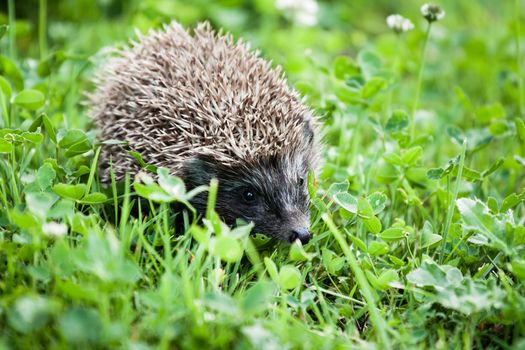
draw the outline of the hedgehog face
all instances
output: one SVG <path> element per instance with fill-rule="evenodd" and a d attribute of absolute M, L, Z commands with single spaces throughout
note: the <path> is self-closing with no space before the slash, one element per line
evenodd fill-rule
<path fill-rule="evenodd" d="M 191 161 L 185 169 L 184 177 L 189 188 L 208 183 L 214 177 L 219 180 L 219 187 L 216 210 L 226 224 L 232 225 L 239 219 L 254 223 L 253 233 L 261 233 L 273 238 L 288 242 L 293 242 L 297 239 L 306 244 L 310 239 L 309 226 L 309 198 L 306 186 L 307 164 L 295 164 L 289 160 L 283 159 L 266 159 L 236 167 L 226 167 L 210 159 L 200 158 Z M 193 199 L 192 203 L 200 213 L 205 213 L 207 199 L 205 193 Z"/>

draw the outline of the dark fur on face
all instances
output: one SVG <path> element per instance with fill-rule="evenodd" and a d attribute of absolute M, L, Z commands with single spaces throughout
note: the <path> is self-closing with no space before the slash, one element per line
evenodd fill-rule
<path fill-rule="evenodd" d="M 308 164 L 294 164 L 291 160 L 283 158 L 272 158 L 259 160 L 255 163 L 232 167 L 223 165 L 208 157 L 193 158 L 184 168 L 183 177 L 189 189 L 209 183 L 212 178 L 217 178 L 219 182 L 218 193 L 215 209 L 225 223 L 232 226 L 238 218 L 255 224 L 252 233 L 262 233 L 270 237 L 289 242 L 299 239 L 303 243 L 308 242 L 310 235 L 308 230 L 309 224 L 309 197 L 307 191 L 307 180 Z M 205 213 L 207 204 L 207 195 L 203 193 L 193 198 L 192 203 L 200 214 Z"/>

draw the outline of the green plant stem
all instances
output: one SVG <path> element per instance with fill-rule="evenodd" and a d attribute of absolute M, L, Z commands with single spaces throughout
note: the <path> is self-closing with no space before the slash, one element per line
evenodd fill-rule
<path fill-rule="evenodd" d="M 20 197 L 19 193 L 17 180 L 18 176 L 16 174 L 16 163 L 17 165 L 16 156 L 16 149 L 13 144 L 13 149 L 11 155 L 11 161 L 12 159 L 11 168 L 11 175 L 10 177 L 11 185 L 13 193 L 13 201 L 15 206 L 19 204 L 20 204 Z"/>
<path fill-rule="evenodd" d="M 84 194 L 85 196 L 89 194 L 91 190 L 91 187 L 95 178 L 95 173 L 98 168 L 97 167 L 99 157 L 101 149 L 100 145 L 97 149 L 93 158 L 89 176 L 86 187 L 86 189 Z"/>
<path fill-rule="evenodd" d="M 39 3 L 39 42 L 40 58 L 43 59 L 47 56 L 47 45 L 46 32 L 47 10 L 47 0 L 40 0 Z"/>
<path fill-rule="evenodd" d="M 455 186 L 452 199 L 449 204 L 448 209 L 447 216 L 444 229 L 443 240 L 441 246 L 440 263 L 442 263 L 444 258 L 446 242 L 448 235 L 452 218 L 454 212 L 455 206 L 456 201 L 462 176 L 465 160 L 467 144 L 466 138 L 463 143 L 460 159 L 458 167 L 458 172 Z"/>
<path fill-rule="evenodd" d="M 9 54 L 12 59 L 16 59 L 16 25 L 15 20 L 16 22 L 15 13 L 15 5 L 14 0 L 8 0 L 8 12 L 9 34 Z"/>
<path fill-rule="evenodd" d="M 428 24 L 420 54 L 418 72 L 416 90 L 414 95 L 414 99 L 410 115 L 411 119 L 410 124 L 410 136 L 412 142 L 415 138 L 415 116 L 416 110 L 418 106 L 420 93 L 421 89 L 424 64 L 426 49 L 430 33 L 431 27 L 431 22 L 428 22 Z"/>
<path fill-rule="evenodd" d="M 381 316 L 375 302 L 375 298 L 370 287 L 363 271 L 359 265 L 356 258 L 351 251 L 345 239 L 331 218 L 327 213 L 322 214 L 323 222 L 325 222 L 336 239 L 347 259 L 367 304 L 371 319 L 371 321 L 378 333 L 381 342 L 385 349 L 391 349 L 390 341 L 387 332 L 386 322 L 384 320 Z"/>
<path fill-rule="evenodd" d="M 161 240 L 163 245 L 164 255 L 164 265 L 169 267 L 171 270 L 172 265 L 173 257 L 172 257 L 170 236 L 169 221 L 168 212 L 169 214 L 169 206 L 164 203 L 161 205 L 162 211 L 162 224 L 158 226 L 162 227 L 161 234 Z"/>
<path fill-rule="evenodd" d="M 8 203 L 7 195 L 8 195 L 7 191 L 2 174 L 0 172 L 0 198 L 3 208 L 0 212 L 4 212 L 8 219 L 9 220 L 10 220 L 10 216 L 8 208 L 9 208 Z"/>
<path fill-rule="evenodd" d="M 9 128 L 10 126 L 10 116 L 8 111 L 7 104 L 8 96 L 5 96 L 4 92 L 0 88 L 0 105 L 2 113 L 2 117 L 4 122 L 4 127 Z"/>
<path fill-rule="evenodd" d="M 215 206 L 218 190 L 218 180 L 216 179 L 212 179 L 210 183 L 208 195 L 208 199 L 206 213 L 206 218 L 209 220 L 213 219 L 212 218 L 212 214 L 215 208 Z"/>
<path fill-rule="evenodd" d="M 515 0 L 515 9 L 516 23 L 515 32 L 516 52 L 516 56 L 518 87 L 519 114 L 521 118 L 525 117 L 524 96 L 523 76 L 521 66 L 521 47 L 520 43 L 521 39 L 520 9 L 520 0 Z"/>
<path fill-rule="evenodd" d="M 129 174 L 125 174 L 124 185 L 124 199 L 121 208 L 121 217 L 120 219 L 119 230 L 122 235 L 125 232 L 127 232 L 126 228 L 131 209 L 130 202 L 130 178 Z M 116 216 L 115 221 L 119 220 Z"/>
<path fill-rule="evenodd" d="M 392 112 L 392 110 L 393 88 L 398 80 L 398 73 L 397 68 L 399 64 L 400 58 L 400 53 L 399 49 L 398 49 L 395 54 L 395 58 L 392 65 L 392 72 L 393 76 L 391 82 L 392 80 L 392 86 L 390 86 L 387 97 L 386 114 L 386 118 L 387 120 L 390 116 Z M 396 42 L 395 46 L 398 48 L 401 46 L 400 34 L 396 34 Z"/>
<path fill-rule="evenodd" d="M 115 174 L 113 169 L 112 162 L 110 162 L 110 166 L 111 186 L 113 198 L 114 214 L 115 222 L 119 221 L 118 220 L 119 208 L 118 203 L 118 199 L 117 184 Z"/>

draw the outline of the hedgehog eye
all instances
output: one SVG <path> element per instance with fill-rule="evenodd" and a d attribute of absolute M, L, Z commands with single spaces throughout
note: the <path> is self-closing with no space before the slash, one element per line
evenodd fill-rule
<path fill-rule="evenodd" d="M 305 181 L 304 178 L 299 178 L 299 186 L 302 187 L 303 186 Z"/>
<path fill-rule="evenodd" d="M 256 195 L 254 191 L 247 189 L 249 190 L 245 190 L 242 195 L 243 199 L 246 203 L 250 204 L 254 203 L 256 199 Z"/>

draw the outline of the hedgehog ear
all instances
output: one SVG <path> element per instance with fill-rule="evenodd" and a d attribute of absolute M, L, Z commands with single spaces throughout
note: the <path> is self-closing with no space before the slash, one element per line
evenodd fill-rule
<path fill-rule="evenodd" d="M 307 142 L 308 145 L 312 145 L 314 140 L 314 133 L 313 129 L 310 124 L 311 123 L 309 123 L 305 125 L 304 132 Z"/>
<path fill-rule="evenodd" d="M 198 156 L 190 159 L 185 163 L 183 172 L 184 176 L 184 180 L 189 187 L 194 187 L 202 185 L 208 185 L 213 178 L 217 176 L 217 171 L 216 162 L 210 157 L 202 156 Z"/>
<path fill-rule="evenodd" d="M 310 145 L 313 144 L 314 138 L 315 137 L 313 128 L 312 123 L 312 116 L 308 113 L 307 113 L 303 115 L 304 127 L 303 132 L 308 144 Z"/>

